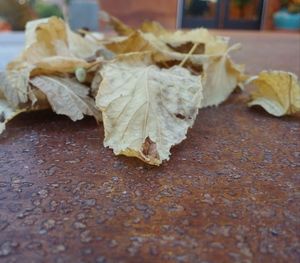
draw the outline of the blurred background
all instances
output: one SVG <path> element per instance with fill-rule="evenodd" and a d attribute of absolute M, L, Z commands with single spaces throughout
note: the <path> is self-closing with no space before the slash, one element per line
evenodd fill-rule
<path fill-rule="evenodd" d="M 290 30 L 299 32 L 300 26 L 300 0 L 206 0 L 154 0 L 150 1 L 132 0 L 0 0 L 0 31 L 23 30 L 26 23 L 29 20 L 42 17 L 48 17 L 54 15 L 67 18 L 70 22 L 73 29 L 81 27 L 86 27 L 92 30 L 98 30 L 101 26 L 98 18 L 99 10 L 104 10 L 116 16 L 133 27 L 140 25 L 145 19 L 158 21 L 166 27 L 172 29 L 178 27 L 189 28 L 203 26 L 210 28 L 227 29 L 273 30 L 280 29 Z M 105 30 L 102 25 L 102 30 Z"/>

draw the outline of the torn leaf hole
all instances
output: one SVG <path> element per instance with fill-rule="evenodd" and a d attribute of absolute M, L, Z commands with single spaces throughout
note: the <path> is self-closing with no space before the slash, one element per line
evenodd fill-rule
<path fill-rule="evenodd" d="M 185 120 L 185 116 L 179 113 L 178 112 L 175 116 L 178 118 L 183 120 L 184 118 Z"/>
<path fill-rule="evenodd" d="M 144 142 L 143 145 L 142 152 L 145 156 L 154 158 L 155 159 L 159 159 L 159 155 L 157 151 L 157 147 L 155 142 L 154 142 L 148 137 L 147 137 Z"/>

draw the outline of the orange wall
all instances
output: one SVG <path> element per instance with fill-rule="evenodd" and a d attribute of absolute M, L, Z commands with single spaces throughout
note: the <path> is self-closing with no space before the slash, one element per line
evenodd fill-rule
<path fill-rule="evenodd" d="M 280 8 L 280 0 L 267 0 L 267 3 L 265 11 L 265 16 L 263 22 L 262 30 L 269 30 L 274 29 L 273 22 L 273 16 L 274 12 L 278 11 Z"/>
<path fill-rule="evenodd" d="M 100 0 L 100 4 L 102 9 L 108 12 L 117 17 L 126 23 L 134 27 L 138 27 L 144 20 L 155 20 L 159 22 L 166 27 L 171 29 L 176 27 L 177 1 L 178 0 Z"/>
<path fill-rule="evenodd" d="M 99 0 L 102 9 L 108 12 L 117 17 L 126 23 L 134 27 L 138 27 L 144 20 L 154 20 L 158 21 L 163 25 L 168 28 L 173 29 L 176 27 L 177 7 L 177 0 Z M 273 13 L 277 11 L 280 7 L 280 0 L 265 0 L 267 4 L 266 5 L 265 16 L 263 19 L 263 23 L 262 30 L 268 30 L 273 29 Z"/>

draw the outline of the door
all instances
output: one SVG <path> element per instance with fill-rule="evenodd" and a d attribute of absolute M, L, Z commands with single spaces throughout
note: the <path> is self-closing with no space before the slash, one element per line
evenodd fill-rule
<path fill-rule="evenodd" d="M 236 29 L 251 29 L 256 30 L 260 29 L 264 0 L 181 0 L 179 3 L 179 18 L 181 27 L 186 28 L 202 27 L 213 28 Z"/>

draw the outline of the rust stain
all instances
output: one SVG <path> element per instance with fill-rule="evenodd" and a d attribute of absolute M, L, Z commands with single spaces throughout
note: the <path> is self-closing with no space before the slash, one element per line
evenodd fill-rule
<path fill-rule="evenodd" d="M 217 108 L 201 109 L 194 128 L 188 132 L 188 139 L 173 149 L 171 160 L 160 167 L 150 167 L 135 159 L 114 156 L 112 151 L 103 147 L 103 126 L 97 127 L 93 120 L 88 118 L 82 121 L 74 123 L 63 117 L 47 112 L 24 114 L 9 124 L 7 130 L 0 139 L 0 262 L 224 262 L 298 262 L 300 258 L 299 224 L 300 212 L 299 206 L 300 168 L 300 125 L 299 116 L 279 119 L 270 116 L 260 110 L 246 108 L 244 95 L 234 94 L 228 102 Z"/>

